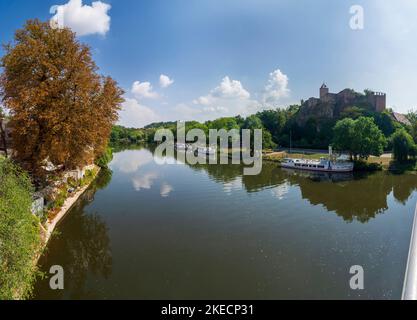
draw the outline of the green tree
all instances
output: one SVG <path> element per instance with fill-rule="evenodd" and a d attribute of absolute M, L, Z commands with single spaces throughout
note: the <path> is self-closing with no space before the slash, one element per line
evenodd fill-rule
<path fill-rule="evenodd" d="M 95 163 L 101 168 L 108 168 L 108 164 L 113 160 L 113 151 L 111 147 L 107 147 L 106 149 L 100 157 L 96 159 Z"/>
<path fill-rule="evenodd" d="M 415 143 L 417 143 L 417 110 L 413 111 L 411 111 L 407 114 L 407 118 L 410 122 L 410 132 L 413 138 Z"/>
<path fill-rule="evenodd" d="M 400 128 L 402 129 L 397 129 L 391 138 L 393 147 L 394 156 L 395 160 L 400 162 L 404 162 L 408 160 L 409 156 L 415 156 L 416 146 L 412 137 L 404 128 Z"/>
<path fill-rule="evenodd" d="M 248 129 L 253 130 L 258 129 L 262 129 L 264 128 L 261 120 L 258 116 L 254 115 L 250 115 L 252 116 L 247 117 L 243 124 L 242 129 Z"/>
<path fill-rule="evenodd" d="M 278 110 L 266 110 L 258 113 L 257 115 L 261 120 L 264 128 L 270 132 L 274 140 L 278 142 L 286 123 L 287 119 L 287 114 L 286 110 L 276 109 Z"/>
<path fill-rule="evenodd" d="M 225 118 L 220 118 L 212 121 L 208 121 L 206 124 L 209 128 L 210 129 L 215 129 L 219 130 L 224 129 L 228 131 L 234 129 L 238 129 L 240 128 L 235 118 L 231 117 L 223 117 Z"/>
<path fill-rule="evenodd" d="M 334 149 L 341 152 L 346 151 L 350 153 L 351 159 L 353 156 L 352 143 L 354 139 L 354 134 L 355 120 L 348 118 L 343 119 L 337 122 L 334 128 L 333 145 Z"/>
<path fill-rule="evenodd" d="M 351 157 L 357 159 L 358 157 L 367 159 L 371 155 L 380 156 L 383 152 L 387 144 L 387 142 L 382 132 L 375 123 L 373 119 L 368 117 L 361 117 L 356 120 L 346 118 L 337 122 L 334 129 L 333 145 L 336 150 L 341 151 L 346 151 L 350 153 Z"/>
<path fill-rule="evenodd" d="M 384 152 L 384 149 L 387 145 L 387 141 L 382 132 L 375 123 L 373 119 L 368 117 L 361 117 L 355 121 L 354 131 L 353 148 L 355 156 L 357 155 L 361 158 L 367 159 L 370 155 L 379 156 Z"/>
<path fill-rule="evenodd" d="M 259 129 L 262 130 L 262 138 L 263 148 L 266 149 L 274 148 L 277 146 L 276 145 L 273 141 L 271 133 L 267 130 L 265 129 L 261 120 L 258 116 L 254 115 L 247 117 L 242 127 L 242 129 L 247 129 L 251 130 L 253 135 L 253 130 Z M 253 143 L 254 141 L 252 137 L 251 144 L 253 148 Z"/>
<path fill-rule="evenodd" d="M 377 112 L 373 114 L 373 117 L 377 125 L 386 137 L 389 137 L 396 131 L 397 125 L 394 121 L 392 117 L 388 112 L 385 111 L 381 113 Z"/>
<path fill-rule="evenodd" d="M 9 160 L 0 160 L 0 300 L 5 299 L 28 298 L 32 291 L 37 269 L 34 263 L 34 258 L 40 248 L 40 238 L 39 221 L 31 212 L 32 197 L 33 187 L 27 174 L 22 171 Z"/>
<path fill-rule="evenodd" d="M 356 106 L 352 106 L 344 109 L 341 113 L 341 118 L 350 118 L 355 120 L 356 119 L 364 115 L 367 112 L 364 109 Z"/>

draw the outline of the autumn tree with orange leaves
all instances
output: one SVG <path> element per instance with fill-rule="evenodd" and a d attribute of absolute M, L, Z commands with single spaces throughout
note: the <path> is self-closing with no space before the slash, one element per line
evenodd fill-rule
<path fill-rule="evenodd" d="M 89 47 L 77 41 L 75 33 L 68 29 L 52 29 L 49 24 L 30 19 L 22 29 L 16 31 L 14 42 L 4 46 L 6 52 L 0 61 L 3 71 L 0 77 L 0 93 L 4 106 L 9 110 L 12 133 L 12 148 L 18 161 L 35 175 L 39 176 L 43 174 L 43 165 L 48 161 L 65 169 L 72 169 L 86 164 L 103 153 L 107 145 L 112 126 L 117 120 L 124 93 L 112 78 L 102 76 L 97 73 L 98 69 L 93 59 Z"/>

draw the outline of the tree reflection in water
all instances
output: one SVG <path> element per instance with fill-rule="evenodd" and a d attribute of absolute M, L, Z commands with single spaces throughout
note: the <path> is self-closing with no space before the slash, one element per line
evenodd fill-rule
<path fill-rule="evenodd" d="M 322 205 L 329 211 L 334 212 L 348 222 L 357 221 L 365 223 L 388 209 L 388 197 L 391 193 L 398 202 L 405 204 L 417 186 L 417 180 L 416 175 L 410 174 L 397 175 L 386 172 L 380 172 L 369 174 L 349 174 L 312 173 L 304 171 L 280 169 L 275 163 L 264 163 L 262 171 L 258 176 L 242 176 L 243 166 L 237 165 L 195 165 L 190 167 L 196 170 L 205 170 L 214 181 L 227 183 L 241 177 L 243 186 L 247 192 L 257 192 L 264 189 L 275 188 L 288 184 L 293 187 L 298 187 L 301 192 L 302 198 L 314 205 Z"/>
<path fill-rule="evenodd" d="M 41 269 L 47 272 L 51 266 L 58 264 L 63 267 L 65 275 L 65 291 L 56 290 L 58 291 L 49 290 L 49 276 L 47 273 L 45 279 L 39 281 L 35 290 L 35 295 L 38 290 L 49 294 L 51 299 L 76 299 L 81 296 L 94 298 L 93 294 L 88 292 L 86 283 L 90 280 L 87 275 L 95 277 L 103 277 L 107 279 L 111 274 L 112 270 L 112 257 L 108 227 L 98 214 L 94 213 L 87 213 L 85 209 L 94 199 L 96 191 L 107 186 L 111 179 L 112 173 L 110 170 L 102 170 L 98 178 L 82 196 L 80 199 L 67 215 L 65 223 L 60 226 L 60 233 L 57 233 L 49 244 L 46 254 L 40 260 Z M 61 231 L 67 237 L 60 237 Z M 48 257 L 53 257 L 53 261 Z"/>

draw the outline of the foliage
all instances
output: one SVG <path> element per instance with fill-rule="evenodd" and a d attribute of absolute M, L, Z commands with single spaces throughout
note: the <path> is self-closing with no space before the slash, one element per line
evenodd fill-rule
<path fill-rule="evenodd" d="M 382 132 L 377 126 L 372 118 L 366 117 L 361 117 L 356 120 L 348 118 L 338 121 L 334 129 L 334 134 L 333 143 L 336 150 L 349 152 L 356 160 L 359 157 L 366 160 L 370 155 L 379 156 L 382 154 L 387 144 L 387 142 Z"/>
<path fill-rule="evenodd" d="M 266 149 L 272 149 L 276 147 L 276 144 L 273 142 L 272 135 L 269 131 L 264 128 L 263 123 L 260 118 L 256 115 L 252 115 L 252 116 L 247 117 L 243 123 L 241 128 L 243 129 L 247 129 L 251 130 L 252 135 L 255 129 L 262 129 L 262 138 L 263 148 Z M 254 143 L 254 139 L 252 136 L 251 141 L 251 145 L 253 148 Z"/>
<path fill-rule="evenodd" d="M 354 163 L 355 171 L 364 171 L 368 172 L 377 171 L 381 171 L 383 168 L 381 164 L 377 163 L 372 163 L 361 160 L 356 160 Z"/>
<path fill-rule="evenodd" d="M 342 151 L 349 151 L 352 157 L 353 153 L 352 146 L 355 134 L 354 130 L 355 124 L 355 120 L 349 118 L 345 118 L 345 119 L 338 121 L 334 129 L 333 146 L 335 150 Z"/>
<path fill-rule="evenodd" d="M 278 109 L 276 110 L 267 110 L 257 113 L 257 115 L 262 122 L 263 125 L 266 130 L 270 132 L 272 136 L 275 141 L 279 141 L 278 140 L 285 126 L 285 124 L 287 120 L 287 113 L 283 110 Z"/>
<path fill-rule="evenodd" d="M 106 149 L 101 156 L 98 159 L 97 158 L 95 163 L 101 168 L 106 168 L 113 158 L 113 151 L 111 147 L 107 147 Z"/>
<path fill-rule="evenodd" d="M 75 34 L 69 29 L 52 29 L 48 23 L 43 23 L 37 20 L 29 20 L 23 28 L 15 32 L 14 42 L 5 46 L 5 54 L 1 61 L 2 72 L 0 80 L 0 91 L 5 107 L 10 111 L 11 123 L 13 130 L 13 148 L 16 152 L 17 159 L 22 163 L 35 175 L 42 176 L 42 163 L 47 159 L 56 165 L 62 165 L 67 169 L 72 169 L 78 166 L 82 166 L 105 150 L 112 126 L 117 119 L 121 104 L 123 92 L 112 78 L 99 76 L 89 48 L 78 41 Z"/>
<path fill-rule="evenodd" d="M 40 237 L 39 222 L 37 218 L 31 214 L 32 195 L 33 189 L 31 182 L 27 174 L 20 169 L 9 160 L 0 160 L 0 300 L 6 299 L 25 298 L 29 297 L 32 291 L 37 269 L 34 263 L 34 258 L 40 247 Z"/>
<path fill-rule="evenodd" d="M 411 111 L 407 114 L 407 118 L 410 122 L 411 126 L 410 124 L 409 130 L 416 144 L 417 142 L 417 110 L 415 111 Z"/>
<path fill-rule="evenodd" d="M 402 128 L 397 130 L 391 137 L 395 161 L 396 160 L 400 162 L 405 162 L 411 157 L 416 157 L 416 151 L 417 147 L 412 137 L 406 130 Z"/>
<path fill-rule="evenodd" d="M 240 129 L 239 125 L 237 123 L 236 118 L 230 117 L 223 117 L 225 118 L 220 118 L 212 121 L 208 121 L 206 122 L 206 126 L 210 129 L 215 129 L 219 130 L 224 129 L 228 131 L 232 130 L 233 129 Z"/>
<path fill-rule="evenodd" d="M 110 137 L 110 142 L 111 144 L 122 143 L 126 143 L 133 144 L 141 142 L 146 141 L 147 137 L 147 132 L 151 131 L 149 130 L 143 129 L 127 128 L 117 125 L 113 126 Z"/>

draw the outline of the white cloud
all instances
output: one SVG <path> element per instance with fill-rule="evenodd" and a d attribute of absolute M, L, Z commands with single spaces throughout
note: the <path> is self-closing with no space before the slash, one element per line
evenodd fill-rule
<path fill-rule="evenodd" d="M 228 195 L 232 194 L 235 191 L 242 190 L 243 188 L 243 182 L 241 177 L 239 177 L 234 180 L 223 184 L 223 188 L 224 192 Z"/>
<path fill-rule="evenodd" d="M 131 92 L 135 95 L 135 97 L 139 99 L 144 98 L 151 99 L 155 99 L 159 97 L 157 93 L 153 91 L 153 87 L 152 86 L 149 82 L 145 82 L 135 81 L 132 86 Z"/>
<path fill-rule="evenodd" d="M 207 96 L 203 96 L 198 98 L 194 100 L 193 99 L 193 103 L 197 105 L 209 105 L 210 103 L 210 97 Z"/>
<path fill-rule="evenodd" d="M 142 150 L 136 150 L 127 157 L 122 156 L 119 154 L 115 154 L 114 158 L 111 164 L 112 169 L 117 169 L 124 173 L 129 174 L 135 173 L 142 167 L 152 162 L 154 157 L 148 151 Z"/>
<path fill-rule="evenodd" d="M 212 90 L 208 95 L 200 97 L 192 101 L 194 104 L 208 106 L 214 104 L 219 100 L 224 99 L 235 100 L 233 99 L 245 100 L 250 98 L 250 94 L 243 86 L 240 81 L 232 80 L 227 76 L 222 79 L 222 80 L 219 86 Z"/>
<path fill-rule="evenodd" d="M 159 175 L 157 172 L 149 172 L 144 175 L 140 176 L 136 176 L 132 178 L 132 182 L 133 186 L 136 191 L 139 191 L 143 189 L 151 189 L 156 180 L 158 179 Z"/>
<path fill-rule="evenodd" d="M 235 80 L 231 80 L 227 75 L 222 81 L 219 86 L 214 89 L 211 94 L 215 97 L 232 99 L 236 98 L 245 99 L 249 99 L 250 95 L 248 91 L 244 89 L 240 81 Z"/>
<path fill-rule="evenodd" d="M 140 128 L 154 122 L 160 121 L 161 119 L 152 109 L 143 105 L 139 104 L 139 102 L 135 99 L 126 98 L 122 106 L 122 110 L 119 113 L 119 124 L 127 127 L 131 127 Z"/>
<path fill-rule="evenodd" d="M 167 75 L 161 74 L 160 77 L 160 81 L 159 79 L 160 85 L 162 88 L 166 88 L 170 86 L 174 83 L 174 80 L 169 78 Z"/>
<path fill-rule="evenodd" d="M 160 192 L 161 197 L 165 198 L 168 197 L 169 197 L 170 193 L 174 190 L 172 186 L 165 182 L 164 182 L 161 187 Z"/>
<path fill-rule="evenodd" d="M 78 36 L 82 36 L 96 34 L 105 35 L 110 29 L 110 23 L 111 19 L 107 12 L 111 9 L 110 5 L 100 1 L 94 1 L 91 6 L 87 5 L 83 5 L 82 0 L 69 0 L 69 2 L 63 5 L 56 5 L 51 8 L 51 13 L 55 13 L 51 20 L 53 20 L 60 27 L 68 27 L 78 34 Z"/>
<path fill-rule="evenodd" d="M 185 115 L 189 118 L 193 117 L 198 120 L 208 120 L 228 116 L 234 116 L 239 114 L 243 116 L 247 115 L 258 110 L 259 104 L 257 101 L 250 99 L 251 95 L 243 86 L 240 81 L 231 79 L 231 78 L 227 76 L 222 79 L 221 83 L 207 94 L 192 101 L 195 106 L 191 107 L 183 104 L 177 107 L 177 111 Z M 183 120 L 187 120 L 187 117 L 183 117 Z"/>
<path fill-rule="evenodd" d="M 268 104 L 273 104 L 279 102 L 280 99 L 288 97 L 290 93 L 288 86 L 289 81 L 288 76 L 283 73 L 278 69 L 270 73 L 268 82 L 265 88 L 263 98 L 263 103 Z"/>

